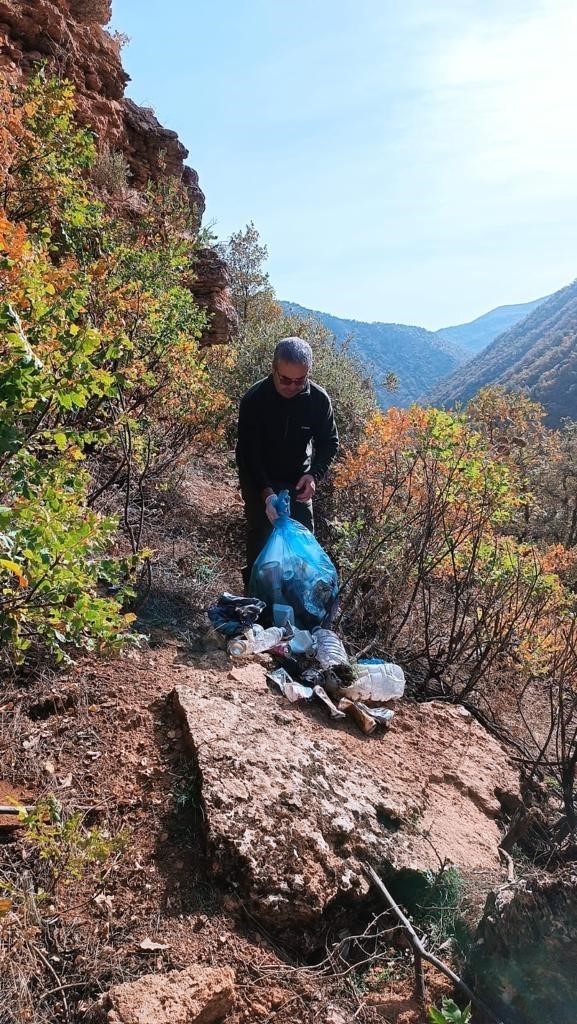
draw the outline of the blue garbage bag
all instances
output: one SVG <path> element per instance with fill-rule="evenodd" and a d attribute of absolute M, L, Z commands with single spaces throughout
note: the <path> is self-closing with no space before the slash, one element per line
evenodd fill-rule
<path fill-rule="evenodd" d="M 289 605 L 293 610 L 296 627 L 309 630 L 319 625 L 329 625 L 337 609 L 338 589 L 337 572 L 329 557 L 308 529 L 290 517 L 290 502 L 288 491 L 284 490 L 275 498 L 275 506 L 279 516 L 275 522 L 271 533 L 253 566 L 249 584 L 249 594 L 262 600 L 272 609 L 276 605 Z"/>

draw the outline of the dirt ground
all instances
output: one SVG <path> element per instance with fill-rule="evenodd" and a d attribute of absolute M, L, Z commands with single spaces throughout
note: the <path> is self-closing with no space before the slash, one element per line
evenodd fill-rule
<path fill-rule="evenodd" d="M 141 975 L 199 964 L 234 967 L 237 999 L 228 1024 L 251 1021 L 267 1024 L 343 1024 L 352 1020 L 422 1024 L 428 1016 L 413 998 L 412 958 L 397 934 L 366 972 L 376 946 L 370 934 L 357 940 L 346 932 L 318 935 L 320 969 L 301 960 L 298 934 L 290 948 L 258 925 L 237 895 L 234 878 L 215 881 L 206 865 L 202 811 L 181 727 L 169 696 L 181 677 L 207 649 L 218 646 L 207 627 L 204 610 L 214 594 L 240 588 L 241 508 L 229 467 L 205 462 L 194 467 L 175 495 L 168 495 L 147 540 L 158 541 L 159 572 L 138 623 L 149 639 L 113 660 L 82 659 L 59 673 L 45 671 L 38 680 L 12 684 L 0 698 L 0 805 L 12 798 L 32 802 L 52 794 L 66 813 L 82 810 L 85 824 L 122 839 L 123 848 L 81 880 L 54 881 L 46 864 L 23 841 L 12 816 L 0 817 L 0 877 L 38 889 L 38 877 L 49 894 L 39 913 L 31 896 L 23 923 L 12 910 L 0 917 L 0 1024 L 83 1021 L 93 1000 L 113 983 L 131 980 Z M 447 982 L 433 970 L 427 971 L 431 1002 L 450 992 Z M 340 956 L 345 938 L 354 955 Z"/>

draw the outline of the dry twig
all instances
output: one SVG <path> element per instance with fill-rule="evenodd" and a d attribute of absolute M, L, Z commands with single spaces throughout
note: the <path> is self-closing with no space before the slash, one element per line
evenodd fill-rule
<path fill-rule="evenodd" d="M 417 935 L 411 923 L 398 906 L 380 878 L 370 865 L 364 865 L 364 870 L 383 895 L 389 905 L 403 925 L 413 948 L 415 963 L 415 973 L 417 992 L 420 999 L 424 1002 L 426 996 L 422 968 L 422 961 L 426 960 L 434 966 L 457 986 L 471 1002 L 496 1024 L 502 1024 L 502 1022 L 484 1002 L 478 998 L 466 984 L 450 967 L 427 950 Z"/>

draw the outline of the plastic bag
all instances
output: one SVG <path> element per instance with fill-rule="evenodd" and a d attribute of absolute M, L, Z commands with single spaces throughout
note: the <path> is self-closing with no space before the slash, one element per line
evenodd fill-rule
<path fill-rule="evenodd" d="M 265 603 L 226 592 L 221 595 L 216 603 L 208 609 L 207 614 L 213 626 L 220 632 L 228 636 L 233 636 L 244 631 L 255 623 L 265 609 Z"/>
<path fill-rule="evenodd" d="M 275 688 L 292 703 L 302 700 L 310 700 L 313 695 L 313 689 L 294 681 L 286 671 L 282 668 L 279 668 L 266 674 L 267 682 L 270 688 Z"/>
<path fill-rule="evenodd" d="M 249 585 L 249 593 L 265 602 L 270 607 L 287 605 L 293 609 L 296 627 L 307 629 L 330 622 L 336 610 L 338 591 L 338 583 L 336 569 L 311 532 L 298 522 L 290 518 L 290 503 L 287 491 L 283 491 L 276 497 L 275 506 L 280 517 L 274 522 L 272 531 L 253 567 Z"/>

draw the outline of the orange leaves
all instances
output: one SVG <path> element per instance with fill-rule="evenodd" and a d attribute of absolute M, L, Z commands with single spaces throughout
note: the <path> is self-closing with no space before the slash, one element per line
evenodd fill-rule
<path fill-rule="evenodd" d="M 20 565 L 12 560 L 4 558 L 0 558 L 0 569 L 3 569 L 15 577 L 20 587 L 24 588 L 28 586 L 28 579 L 24 574 Z"/>

